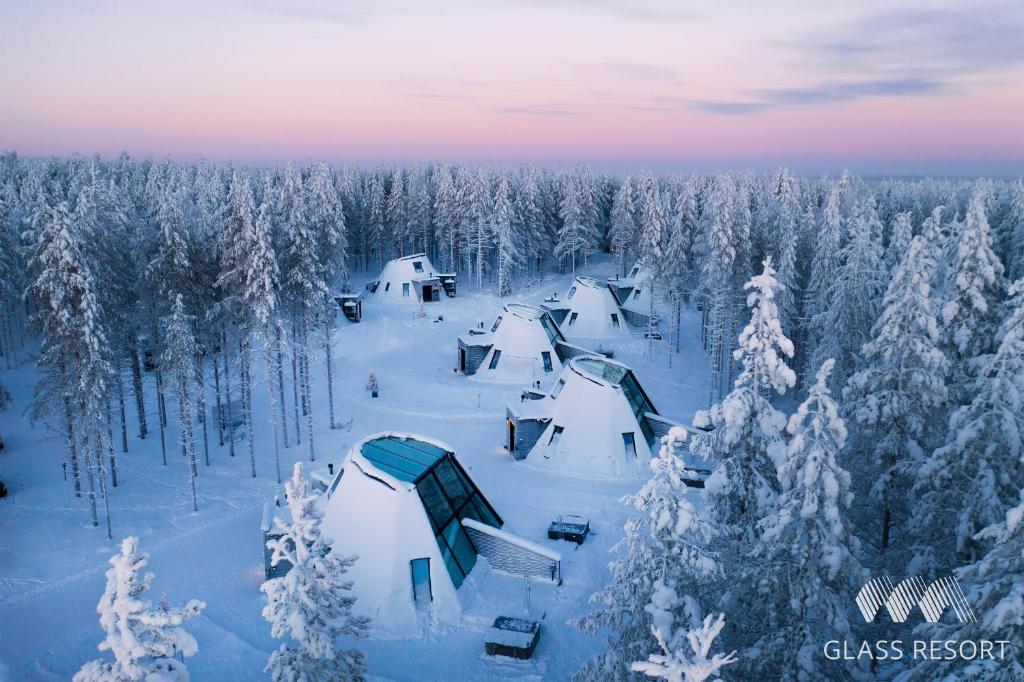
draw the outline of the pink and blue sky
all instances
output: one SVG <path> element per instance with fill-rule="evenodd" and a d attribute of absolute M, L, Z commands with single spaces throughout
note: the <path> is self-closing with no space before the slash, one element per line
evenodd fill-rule
<path fill-rule="evenodd" d="M 673 2 L 662 0 L 380 0 L 364 2 L 313 0 L 78 2 L 0 0 L 0 147 L 26 155 L 115 153 L 266 163 L 291 159 L 370 163 L 441 159 L 474 162 L 588 163 L 604 167 L 669 169 L 762 168 L 785 164 L 809 174 L 850 168 L 863 173 L 1016 175 L 1024 172 L 1024 3 L 1019 0 L 914 2 L 901 0 L 830 3 L 806 0 L 763 2 Z"/>

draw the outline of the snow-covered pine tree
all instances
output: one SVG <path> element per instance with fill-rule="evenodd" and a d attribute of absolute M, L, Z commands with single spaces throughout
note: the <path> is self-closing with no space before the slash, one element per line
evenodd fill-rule
<path fill-rule="evenodd" d="M 1024 678 L 1024 556 L 1024 489 L 1020 489 L 1017 505 L 1007 510 L 1000 520 L 977 534 L 974 538 L 979 544 L 992 547 L 981 559 L 955 571 L 968 603 L 977 615 L 977 621 L 952 625 L 946 623 L 922 624 L 914 633 L 919 638 L 959 642 L 988 640 L 994 642 L 996 657 L 974 657 L 958 656 L 951 659 L 918 661 L 913 668 L 900 678 L 902 682 L 931 682 L 935 680 L 955 680 L 959 682 L 1016 682 Z"/>
<path fill-rule="evenodd" d="M 177 397 L 182 449 L 186 456 L 193 511 L 197 511 L 196 477 L 197 473 L 192 401 L 197 385 L 195 358 L 195 338 L 193 334 L 194 316 L 186 313 L 182 294 L 175 294 L 170 314 L 162 320 L 164 328 L 163 340 L 164 346 L 160 364 L 166 372 Z"/>
<path fill-rule="evenodd" d="M 730 621 L 729 643 L 737 648 L 756 633 L 755 639 L 772 627 L 776 615 L 772 604 L 743 590 L 755 590 L 764 577 L 759 565 L 751 562 L 751 551 L 760 543 L 759 521 L 774 512 L 779 488 L 776 471 L 786 451 L 781 434 L 787 423 L 784 415 L 771 404 L 766 396 L 771 390 L 781 395 L 795 384 L 795 373 L 787 365 L 784 358 L 793 356 L 793 345 L 780 328 L 775 298 L 780 286 L 769 258 L 763 262 L 761 274 L 754 277 L 745 285 L 751 318 L 741 334 L 734 357 L 741 362 L 742 369 L 733 389 L 721 402 L 695 415 L 693 424 L 703 432 L 694 434 L 692 450 L 714 463 L 713 471 L 706 481 L 703 495 L 713 520 L 723 531 L 715 545 L 722 557 L 721 563 L 725 572 L 720 604 L 724 611 L 737 614 Z"/>
<path fill-rule="evenodd" d="M 852 641 L 854 632 L 848 619 L 849 597 L 863 582 L 864 574 L 857 558 L 859 543 L 843 519 L 854 495 L 850 491 L 850 474 L 839 465 L 837 455 L 846 443 L 847 429 L 828 387 L 828 377 L 834 364 L 829 358 L 819 370 L 805 400 L 789 420 L 787 431 L 792 435 L 777 469 L 781 491 L 774 511 L 760 522 L 760 541 L 754 550 L 763 576 L 758 589 L 773 603 L 778 622 L 751 645 L 759 652 L 756 665 L 760 671 L 785 670 L 788 677 L 805 682 L 848 677 L 850 671 L 829 661 L 825 667 L 819 654 L 823 640 Z"/>
<path fill-rule="evenodd" d="M 825 341 L 824 336 L 826 331 L 823 327 L 830 307 L 830 296 L 832 284 L 836 279 L 841 262 L 840 257 L 842 234 L 841 217 L 839 211 L 839 189 L 833 185 L 829 189 L 827 198 L 822 211 L 814 245 L 810 276 L 805 294 L 804 315 L 806 322 L 804 376 L 810 376 L 816 370 L 812 360 L 818 355 L 818 349 Z"/>
<path fill-rule="evenodd" d="M 371 254 L 376 255 L 376 260 L 379 265 L 383 264 L 384 260 L 385 247 L 384 242 L 386 226 L 386 196 L 383 179 L 380 171 L 372 171 L 367 175 L 365 188 L 366 228 L 364 232 L 364 247 L 365 257 L 368 263 Z"/>
<path fill-rule="evenodd" d="M 394 251 L 400 256 L 404 256 L 409 235 L 408 230 L 407 205 L 404 184 L 404 176 L 401 168 L 396 168 L 391 175 L 390 186 L 386 207 L 387 227 Z"/>
<path fill-rule="evenodd" d="M 719 635 L 725 624 L 724 614 L 720 613 L 716 619 L 710 614 L 701 619 L 699 611 L 689 607 L 683 617 L 676 614 L 687 602 L 679 597 L 675 591 L 659 582 L 648 608 L 656 624 L 652 629 L 661 652 L 650 655 L 646 661 L 634 662 L 631 667 L 633 671 L 642 673 L 648 677 L 668 680 L 672 682 L 701 682 L 718 677 L 721 669 L 725 666 L 736 662 L 735 651 L 728 654 L 710 654 L 715 638 Z M 677 626 L 679 619 L 689 625 Z"/>
<path fill-rule="evenodd" d="M 689 237 L 685 223 L 680 218 L 680 214 L 677 209 L 676 219 L 668 225 L 668 233 L 664 249 L 661 271 L 666 302 L 669 310 L 669 367 L 672 368 L 672 354 L 678 352 L 681 321 L 681 312 L 685 286 L 685 279 L 690 267 L 689 256 L 690 250 Z"/>
<path fill-rule="evenodd" d="M 878 239 L 878 221 L 873 202 L 869 200 L 860 200 L 849 222 L 849 238 L 839 255 L 840 265 L 834 279 L 829 284 L 827 309 L 817 313 L 814 322 L 817 344 L 811 356 L 812 366 L 820 366 L 826 359 L 833 358 L 836 362 L 832 377 L 833 386 L 842 386 L 860 364 L 858 356 L 861 348 L 871 337 L 871 330 L 880 313 L 880 299 L 885 291 L 887 281 L 883 263 L 881 245 Z"/>
<path fill-rule="evenodd" d="M 434 215 L 437 232 L 436 239 L 444 246 L 441 250 L 443 267 L 448 271 L 455 272 L 458 267 L 458 261 L 456 257 L 456 248 L 458 240 L 460 218 L 457 211 L 455 187 L 449 166 L 443 165 L 435 170 L 432 177 L 435 183 Z"/>
<path fill-rule="evenodd" d="M 507 173 L 501 173 L 498 180 L 491 220 L 491 229 L 495 238 L 497 250 L 498 288 L 498 297 L 506 297 L 512 293 L 512 279 L 514 272 L 520 261 L 521 257 L 516 239 L 513 233 L 512 212 L 509 182 Z"/>
<path fill-rule="evenodd" d="M 621 181 L 613 197 L 611 212 L 611 225 L 610 242 L 618 261 L 618 272 L 624 277 L 628 266 L 627 257 L 636 244 L 637 236 L 637 225 L 632 190 L 632 184 L 629 176 L 624 176 Z"/>
<path fill-rule="evenodd" d="M 888 271 L 893 274 L 909 248 L 910 243 L 914 235 L 910 211 L 903 211 L 895 215 L 890 226 L 889 242 L 885 252 L 885 263 Z"/>
<path fill-rule="evenodd" d="M 487 169 L 481 168 L 474 171 L 468 171 L 462 186 L 462 208 L 460 212 L 462 219 L 462 240 L 465 246 L 464 260 L 469 271 L 470 259 L 475 266 L 475 276 L 478 289 L 482 288 L 487 265 L 487 250 L 490 239 L 490 215 L 493 205 L 490 189 L 490 176 Z"/>
<path fill-rule="evenodd" d="M 336 427 L 333 382 L 334 375 L 333 354 L 333 338 L 334 302 L 329 294 L 332 283 L 347 287 L 348 273 L 346 262 L 348 251 L 347 229 L 340 199 L 335 187 L 330 168 L 322 162 L 314 170 L 307 185 L 307 195 L 305 207 L 305 216 L 318 245 L 319 261 L 323 270 L 320 276 L 325 285 L 325 290 L 318 307 L 316 318 L 322 335 L 322 347 L 324 354 L 328 400 L 329 425 L 332 430 Z"/>
<path fill-rule="evenodd" d="M 522 255 L 527 264 L 528 272 L 532 274 L 542 274 L 545 259 L 552 249 L 552 242 L 546 228 L 539 174 L 536 168 L 528 167 L 523 171 L 520 186 L 516 196 L 516 212 L 522 233 Z"/>
<path fill-rule="evenodd" d="M 30 259 L 33 277 L 28 290 L 37 306 L 33 320 L 43 337 L 42 348 L 37 364 L 41 371 L 30 412 L 34 420 L 50 415 L 57 416 L 63 427 L 74 478 L 79 481 L 78 442 L 92 443 L 101 455 L 97 460 L 89 446 L 82 447 L 92 524 L 98 526 L 96 487 L 97 479 L 103 501 L 108 538 L 111 534 L 109 503 L 106 493 L 106 475 L 102 456 L 108 436 L 105 409 L 112 372 L 102 310 L 96 292 L 96 282 L 64 201 L 51 208 L 35 237 Z"/>
<path fill-rule="evenodd" d="M 425 170 L 418 168 L 410 172 L 407 203 L 408 207 L 408 222 L 411 235 L 414 241 L 412 251 L 432 254 L 434 249 L 433 236 L 434 232 L 431 217 L 431 201 L 429 187 Z"/>
<path fill-rule="evenodd" d="M 640 215 L 639 258 L 649 268 L 650 279 L 647 285 L 650 290 L 647 331 L 647 356 L 650 360 L 653 355 L 653 346 L 656 329 L 655 301 L 658 295 L 669 271 L 669 265 L 666 261 L 666 245 L 669 235 L 669 227 L 666 208 L 656 183 L 649 183 L 640 205 Z"/>
<path fill-rule="evenodd" d="M 731 312 L 733 294 L 732 281 L 736 256 L 736 246 L 733 236 L 732 215 L 734 211 L 735 187 L 729 175 L 717 174 L 709 188 L 702 217 L 705 249 L 701 273 L 701 293 L 704 298 L 706 337 L 706 346 L 711 354 L 711 382 L 710 402 L 714 403 L 722 395 L 724 370 L 731 362 L 727 352 L 728 344 L 728 322 Z"/>
<path fill-rule="evenodd" d="M 574 277 L 578 263 L 590 255 L 596 247 L 593 231 L 593 225 L 588 224 L 585 212 L 582 179 L 577 173 L 565 174 L 561 187 L 562 192 L 559 207 L 559 215 L 562 224 L 557 233 L 557 241 L 552 252 L 555 258 L 570 265 L 571 271 Z"/>
<path fill-rule="evenodd" d="M 274 521 L 279 537 L 268 542 L 272 567 L 285 560 L 291 565 L 285 575 L 267 580 L 260 589 L 269 599 L 262 616 L 271 624 L 271 635 L 275 638 L 290 637 L 297 645 L 284 644 L 270 656 L 266 669 L 274 682 L 298 682 L 306 680 L 363 680 L 365 671 L 362 653 L 355 649 L 337 649 L 336 640 L 340 637 L 356 639 L 366 635 L 370 619 L 354 614 L 352 609 L 356 600 L 351 581 L 345 579 L 346 571 L 357 561 L 356 557 L 343 557 L 331 550 L 321 532 L 322 512 L 317 505 L 318 494 L 310 489 L 302 474 L 302 463 L 295 463 L 292 479 L 285 484 L 287 504 L 291 515 L 290 523 L 276 517 Z"/>
<path fill-rule="evenodd" d="M 273 380 L 275 369 L 274 356 L 275 344 L 280 326 L 278 301 L 279 295 L 279 272 L 272 242 L 270 216 L 270 208 L 264 201 L 260 206 L 257 217 L 252 226 L 252 233 L 248 235 L 244 265 L 245 273 L 245 286 L 243 298 L 243 308 L 251 315 L 250 332 L 243 344 L 247 353 L 251 351 L 252 337 L 259 338 L 262 342 L 266 371 L 266 383 L 268 399 L 268 416 L 271 426 L 276 478 L 281 481 L 277 407 Z M 248 434 L 254 474 L 255 476 L 255 461 L 252 449 L 253 443 L 252 427 Z M 252 407 L 250 398 L 249 417 L 252 418 Z M 308 439 L 312 445 L 312 436 Z"/>
<path fill-rule="evenodd" d="M 972 193 L 963 225 L 958 234 L 950 270 L 950 282 L 945 300 L 941 307 L 942 332 L 944 347 L 954 366 L 954 384 L 966 381 L 967 368 L 964 364 L 980 355 L 991 352 L 994 347 L 998 322 L 998 305 L 1004 290 L 1002 263 L 992 250 L 992 240 L 985 206 L 989 192 L 987 185 L 980 185 Z"/>
<path fill-rule="evenodd" d="M 311 354 L 311 336 L 315 331 L 316 314 L 321 310 L 328 292 L 328 283 L 324 280 L 325 268 L 319 256 L 318 240 L 303 207 L 297 207 L 286 219 L 285 249 L 281 274 L 285 295 L 292 307 L 295 342 L 292 352 L 296 354 L 300 400 L 305 418 L 307 444 L 311 461 L 315 460 L 310 362 Z M 328 209 L 321 206 L 318 218 L 321 229 L 327 229 Z M 302 430 L 297 421 L 297 430 Z"/>
<path fill-rule="evenodd" d="M 924 236 L 914 237 L 908 251 L 888 287 L 883 302 L 883 312 L 872 329 L 872 338 L 861 350 L 864 368 L 851 377 L 844 393 L 850 415 L 858 427 L 856 452 L 871 463 L 867 477 L 874 481 L 871 495 L 880 502 L 879 541 L 877 545 L 883 553 L 889 547 L 894 526 L 905 527 L 904 506 L 908 500 L 898 492 L 903 490 L 902 465 L 925 445 L 928 425 L 947 399 L 946 374 L 949 363 L 939 347 L 939 330 L 930 282 L 935 263 Z"/>
<path fill-rule="evenodd" d="M 128 537 L 122 541 L 120 551 L 110 559 L 111 568 L 106 572 L 106 589 L 97 607 L 101 626 L 107 635 L 99 646 L 100 651 L 111 650 L 115 661 L 95 660 L 85 664 L 73 678 L 74 682 L 125 682 L 150 679 L 150 675 L 163 674 L 158 679 L 189 680 L 184 664 L 174 659 L 176 655 L 191 657 L 199 650 L 195 638 L 181 627 L 184 621 L 199 614 L 207 606 L 203 601 L 191 600 L 181 609 L 159 608 L 154 610 L 144 598 L 154 576 L 150 573 L 140 574 L 148 562 L 148 554 L 138 552 L 138 538 Z"/>
<path fill-rule="evenodd" d="M 245 268 L 245 247 L 252 235 L 255 210 L 249 176 L 241 170 L 234 170 L 228 186 L 227 203 L 224 212 L 224 223 L 217 242 L 220 269 L 215 284 L 220 297 L 213 311 L 223 326 L 221 344 L 224 351 L 226 388 L 228 397 L 225 409 L 229 430 L 228 440 L 231 456 L 234 456 L 235 429 L 231 401 L 231 365 L 226 362 L 231 355 L 229 348 L 233 346 L 239 348 L 237 363 L 239 370 L 242 418 L 248 420 L 251 400 L 251 387 L 247 379 L 251 358 L 244 350 L 244 340 L 250 335 L 251 319 L 242 308 L 241 303 L 245 294 L 246 281 Z M 255 461 L 251 460 L 252 475 L 255 476 Z M 246 421 L 247 431 L 251 432 L 252 423 Z"/>
<path fill-rule="evenodd" d="M 659 584 L 695 591 L 711 579 L 718 571 L 716 556 L 707 546 L 720 532 L 702 515 L 688 498 L 687 473 L 680 453 L 687 434 L 682 429 L 674 427 L 665 438 L 657 456 L 650 461 L 652 475 L 639 492 L 621 499 L 641 514 L 624 524 L 625 537 L 611 549 L 618 556 L 610 565 L 612 578 L 604 588 L 590 597 L 590 602 L 599 608 L 571 622 L 584 632 L 595 633 L 606 628 L 611 631 L 606 641 L 606 650 L 586 663 L 576 676 L 581 679 L 624 680 L 637 678 L 629 665 L 657 652 L 657 640 L 652 629 L 651 611 L 646 608 Z"/>
<path fill-rule="evenodd" d="M 1010 286 L 1007 314 L 995 353 L 983 358 L 975 376 L 965 392 L 971 401 L 955 409 L 950 416 L 944 443 L 922 462 L 914 461 L 911 466 L 914 477 L 913 537 L 918 539 L 916 565 L 929 572 L 938 572 L 949 568 L 954 561 L 976 561 L 986 548 L 975 539 L 983 529 L 999 522 L 1008 508 L 1016 504 L 1018 493 L 1024 484 L 1021 460 L 1024 455 L 1024 279 Z"/>
<path fill-rule="evenodd" d="M 797 265 L 797 246 L 802 212 L 800 206 L 800 187 L 796 179 L 789 173 L 788 169 L 782 169 L 776 180 L 775 199 L 777 203 L 777 212 L 773 239 L 778 270 L 777 278 L 781 286 L 778 297 L 779 322 L 792 334 L 796 333 L 799 310 L 797 304 L 799 299 Z"/>
<path fill-rule="evenodd" d="M 783 358 L 792 356 L 793 347 L 779 325 L 775 296 L 780 286 L 769 258 L 762 263 L 762 272 L 745 285 L 751 318 L 739 336 L 739 346 L 733 355 L 743 366 L 733 390 L 719 403 L 695 415 L 694 426 L 707 431 L 694 436 L 694 449 L 716 463 L 714 471 L 706 483 L 705 493 L 718 522 L 734 526 L 750 540 L 756 536 L 756 521 L 771 510 L 777 489 L 775 464 L 782 455 L 781 433 L 786 424 L 783 414 L 771 405 L 766 396 L 771 390 L 781 395 L 795 384 L 795 374 Z"/>

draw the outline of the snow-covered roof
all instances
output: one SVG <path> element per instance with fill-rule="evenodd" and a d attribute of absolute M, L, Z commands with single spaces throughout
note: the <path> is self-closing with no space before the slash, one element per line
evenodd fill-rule
<path fill-rule="evenodd" d="M 422 283 L 438 280 L 439 271 L 425 254 L 421 253 L 392 260 L 386 263 L 374 285 L 369 285 L 370 295 L 376 299 L 391 302 L 406 302 L 419 303 Z"/>
<path fill-rule="evenodd" d="M 558 470 L 568 474 L 590 478 L 639 478 L 646 475 L 654 435 L 645 417 L 646 413 L 658 414 L 655 408 L 628 366 L 599 356 L 581 356 L 571 360 L 563 369 L 546 398 L 508 406 L 514 415 L 518 409 L 524 418 L 550 417 L 550 421 L 527 456 L 527 461 L 539 466 Z"/>
<path fill-rule="evenodd" d="M 652 272 L 650 268 L 638 261 L 630 270 L 627 277 L 616 280 L 610 280 L 610 284 L 620 289 L 629 289 L 621 302 L 621 308 L 645 315 L 650 314 L 651 296 L 651 286 Z"/>
<path fill-rule="evenodd" d="M 614 293 L 608 283 L 589 276 L 577 276 L 559 307 L 566 310 L 565 317 L 561 323 L 561 329 L 567 334 L 573 336 L 598 337 L 628 333 L 625 320 Z"/>
<path fill-rule="evenodd" d="M 460 339 L 465 345 L 490 346 L 475 376 L 479 378 L 502 380 L 526 381 L 543 377 L 546 373 L 559 371 L 562 366 L 554 344 L 565 339 L 550 313 L 540 308 L 518 303 L 511 303 L 504 306 L 488 333 L 467 336 Z"/>
<path fill-rule="evenodd" d="M 413 434 L 389 432 L 372 435 L 355 444 L 344 459 L 337 476 L 325 496 L 323 531 L 332 543 L 333 551 L 360 557 L 349 571 L 358 599 L 355 610 L 372 618 L 375 629 L 403 635 L 416 634 L 420 628 L 412 577 L 414 559 L 429 578 L 428 591 L 432 598 L 418 608 L 432 610 L 434 618 L 444 621 L 457 620 L 462 608 L 457 590 L 476 563 L 476 552 L 460 522 L 467 517 L 498 528 L 503 522 L 471 480 L 450 446 L 440 441 Z"/>

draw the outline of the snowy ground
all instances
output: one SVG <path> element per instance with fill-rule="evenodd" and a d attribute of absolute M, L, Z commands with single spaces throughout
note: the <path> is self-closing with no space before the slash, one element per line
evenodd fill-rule
<path fill-rule="evenodd" d="M 194 680 L 260 679 L 268 655 L 277 646 L 261 616 L 262 558 L 259 527 L 262 503 L 276 492 L 264 385 L 255 386 L 258 478 L 252 480 L 243 442 L 232 460 L 211 433 L 211 466 L 199 469 L 199 513 L 190 512 L 185 463 L 173 445 L 175 416 L 170 402 L 169 467 L 161 466 L 158 434 L 131 440 L 128 455 L 118 455 L 120 485 L 111 496 L 115 542 L 105 540 L 102 529 L 91 528 L 85 503 L 74 498 L 61 473 L 62 449 L 56 435 L 42 428 L 32 429 L 22 414 L 36 377 L 30 362 L 3 376 L 17 403 L 0 416 L 0 430 L 8 445 L 0 460 L 0 472 L 13 494 L 0 503 L 0 680 L 66 680 L 84 661 L 96 657 L 100 635 L 95 605 L 103 589 L 106 562 L 121 537 L 136 534 L 156 576 L 150 596 L 156 602 L 164 592 L 173 605 L 194 597 L 207 601 L 208 609 L 188 623 L 201 649 L 188 663 Z M 490 325 L 503 303 L 489 293 L 476 293 L 463 281 L 459 298 L 427 306 L 428 318 L 417 320 L 417 306 L 364 304 L 365 321 L 354 326 L 339 316 L 335 341 L 337 409 L 340 422 L 353 421 L 347 430 L 329 430 L 322 370 L 315 375 L 318 462 L 338 461 L 360 437 L 381 430 L 417 432 L 449 442 L 511 531 L 563 553 L 563 586 L 533 585 L 529 613 L 542 621 L 542 638 L 533 660 L 521 662 L 483 654 L 483 634 L 496 615 L 523 615 L 526 592 L 522 581 L 495 573 L 474 572 L 478 598 L 458 626 L 417 640 L 372 639 L 361 642 L 373 676 L 382 679 L 566 679 L 600 647 L 600 638 L 583 635 L 565 623 L 587 608 L 586 597 L 606 582 L 610 548 L 619 538 L 628 511 L 617 499 L 639 486 L 636 482 L 598 483 L 557 476 L 512 459 L 503 449 L 505 400 L 518 400 L 519 385 L 478 381 L 455 374 L 456 336 L 481 320 Z M 634 369 L 661 413 L 685 423 L 707 402 L 707 362 L 699 343 L 699 312 L 685 314 L 683 349 L 669 372 L 663 342 L 648 362 L 645 342 L 638 337 L 599 342 Z M 546 540 L 546 524 L 563 512 L 589 516 L 594 531 L 582 547 Z M 514 299 L 535 304 L 554 291 L 565 293 L 570 277 L 549 277 L 544 284 Z M 294 423 L 290 419 L 283 471 L 309 451 L 294 445 Z M 374 401 L 364 389 L 369 369 L 375 369 L 382 388 Z M 587 274 L 609 275 L 614 267 L 607 260 L 591 267 Z M 147 405 L 152 425 L 156 410 L 152 392 Z M 129 411 L 129 435 L 134 434 L 135 414 Z M 592 348 L 595 340 L 571 339 Z"/>

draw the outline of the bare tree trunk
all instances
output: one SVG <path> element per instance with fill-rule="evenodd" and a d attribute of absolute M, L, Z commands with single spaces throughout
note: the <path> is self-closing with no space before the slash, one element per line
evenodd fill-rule
<path fill-rule="evenodd" d="M 275 394 L 275 389 L 273 380 L 274 366 L 274 354 L 268 343 L 264 349 L 267 372 L 267 392 L 269 401 L 268 414 L 272 428 L 273 448 L 274 452 L 275 472 L 278 484 L 282 483 L 281 474 L 280 459 L 276 413 L 277 408 Z"/>
<path fill-rule="evenodd" d="M 77 442 L 74 431 L 74 424 L 73 413 L 71 405 L 70 397 L 64 395 L 64 408 L 65 424 L 68 453 L 72 468 L 72 473 L 74 488 L 74 493 L 76 497 L 81 497 L 82 491 L 77 450 Z"/>
<path fill-rule="evenodd" d="M 139 438 L 145 440 L 148 434 L 145 405 L 143 391 L 142 370 L 138 350 L 138 342 L 134 334 L 130 334 L 129 339 L 130 355 L 133 380 L 133 388 L 139 422 Z"/>
<path fill-rule="evenodd" d="M 184 376 L 180 376 L 178 389 L 179 419 L 181 423 L 181 433 L 182 445 L 188 461 L 189 482 L 193 507 L 193 511 L 198 511 L 196 481 L 198 473 L 194 439 L 193 417 L 191 413 L 192 405 L 188 391 L 188 384 Z"/>
<path fill-rule="evenodd" d="M 326 370 L 328 394 L 329 415 L 330 427 L 332 430 L 336 428 L 333 384 L 332 334 L 333 328 L 331 319 L 324 319 L 324 345 L 326 364 Z"/>
<path fill-rule="evenodd" d="M 656 329 L 655 316 L 655 307 L 654 303 L 656 290 L 653 276 L 650 282 L 650 300 L 648 326 L 648 342 L 647 357 L 650 361 L 653 357 L 654 333 Z"/>
<path fill-rule="evenodd" d="M 247 330 L 242 345 L 242 378 L 243 408 L 245 416 L 248 449 L 251 467 L 251 477 L 256 478 L 255 444 L 254 439 L 254 423 L 252 405 L 251 362 L 251 343 L 250 334 Z"/>
<path fill-rule="evenodd" d="M 298 360 L 300 353 L 296 318 L 293 313 L 292 324 L 292 352 L 291 356 L 292 362 L 293 388 L 293 396 L 296 430 L 296 440 L 297 444 L 301 444 L 301 432 L 299 412 L 299 395 Z"/>
<path fill-rule="evenodd" d="M 274 331 L 275 353 L 275 369 L 278 386 L 278 393 L 281 415 L 282 437 L 284 448 L 288 449 L 289 445 L 287 423 L 287 408 L 285 394 L 284 374 L 282 352 L 282 324 L 280 319 L 275 321 Z M 268 382 L 272 381 L 268 376 Z M 300 427 L 297 422 L 296 428 Z"/>
<path fill-rule="evenodd" d="M 215 405 L 217 421 L 218 435 L 218 443 L 219 447 L 223 447 L 224 443 L 223 424 L 224 420 L 224 411 L 221 399 L 220 368 L 217 352 L 212 355 L 212 362 L 214 371 L 215 387 Z"/>
<path fill-rule="evenodd" d="M 106 485 L 106 477 L 103 468 L 103 451 L 104 447 L 102 431 L 97 427 L 96 442 L 96 460 L 98 464 L 98 469 L 97 473 L 99 481 L 100 494 L 104 504 L 104 513 L 107 537 L 108 539 L 112 539 L 112 530 L 110 510 L 109 495 Z M 113 453 L 112 444 L 109 450 Z"/>
<path fill-rule="evenodd" d="M 204 459 L 206 467 L 210 465 L 207 408 L 205 390 L 205 369 L 203 355 L 198 353 L 195 359 L 198 366 L 198 370 L 196 374 L 197 382 L 196 390 L 197 394 L 197 409 L 199 420 L 202 426 Z M 196 331 L 198 337 L 198 328 Z"/>
<path fill-rule="evenodd" d="M 111 402 L 108 394 L 106 401 L 106 413 L 107 445 L 109 452 L 109 458 L 111 470 L 112 483 L 112 487 L 116 488 L 118 486 L 116 464 L 113 442 L 112 420 L 111 409 Z"/>
<path fill-rule="evenodd" d="M 302 359 L 301 357 L 302 372 L 303 404 L 305 408 L 305 412 L 307 431 L 307 438 L 310 456 L 310 461 L 315 461 L 315 456 L 313 434 L 313 422 L 311 396 L 311 386 L 309 366 L 308 343 L 308 322 L 304 311 L 301 329 L 302 339 Z"/>
<path fill-rule="evenodd" d="M 85 459 L 85 467 L 87 475 L 88 489 L 87 499 L 89 503 L 92 524 L 95 528 L 99 525 L 97 508 L 96 495 L 95 473 L 92 461 L 93 457 L 90 446 L 90 440 L 88 434 L 83 437 L 83 445 L 82 449 Z"/>
<path fill-rule="evenodd" d="M 121 444 L 123 453 L 128 453 L 128 448 L 127 425 L 125 399 L 122 369 L 120 363 L 120 357 L 118 357 L 115 369 L 116 373 L 115 380 L 115 386 L 119 407 L 121 434 Z"/>
<path fill-rule="evenodd" d="M 232 413 L 232 397 L 230 377 L 231 378 L 228 350 L 227 337 L 226 332 L 222 332 L 222 346 L 224 361 L 224 370 L 226 397 L 225 406 L 226 418 L 229 434 L 229 451 L 230 457 L 235 457 L 235 432 L 234 417 Z"/>
<path fill-rule="evenodd" d="M 155 373 L 157 391 L 158 413 L 158 420 L 162 458 L 163 466 L 167 465 L 166 443 L 165 436 L 166 421 L 164 414 L 165 402 L 164 404 L 162 373 L 158 368 Z"/>

